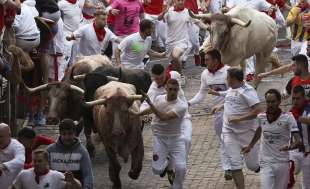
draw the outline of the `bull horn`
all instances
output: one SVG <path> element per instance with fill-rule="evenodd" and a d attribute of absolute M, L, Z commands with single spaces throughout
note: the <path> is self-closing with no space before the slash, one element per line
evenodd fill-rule
<path fill-rule="evenodd" d="M 189 14 L 192 18 L 200 19 L 203 18 L 210 19 L 212 14 L 208 13 L 210 14 L 196 14 L 194 13 L 190 10 L 188 10 Z"/>
<path fill-rule="evenodd" d="M 87 107 L 91 107 L 96 105 L 100 105 L 106 102 L 106 98 L 101 98 L 103 99 L 98 99 L 93 101 L 87 102 L 86 102 L 83 104 Z"/>
<path fill-rule="evenodd" d="M 106 76 L 108 80 L 113 81 L 119 81 L 119 78 L 111 76 Z"/>
<path fill-rule="evenodd" d="M 79 94 L 84 94 L 84 90 L 81 88 L 77 86 L 70 84 L 70 89 L 74 91 L 81 93 Z"/>
<path fill-rule="evenodd" d="M 23 85 L 27 92 L 31 94 L 39 91 L 47 89 L 49 86 L 49 84 L 43 84 L 39 86 L 32 88 L 28 87 L 27 85 L 23 83 Z"/>
<path fill-rule="evenodd" d="M 86 74 L 80 74 L 82 75 L 77 75 L 73 76 L 73 79 L 76 80 L 83 80 L 86 76 Z"/>
<path fill-rule="evenodd" d="M 139 100 L 143 99 L 143 96 L 141 95 L 129 95 L 127 98 L 131 100 Z"/>
<path fill-rule="evenodd" d="M 239 25 L 243 27 L 248 27 L 250 25 L 251 21 L 250 19 L 246 24 L 244 21 L 243 21 L 237 18 L 231 18 L 231 23 L 233 23 Z"/>

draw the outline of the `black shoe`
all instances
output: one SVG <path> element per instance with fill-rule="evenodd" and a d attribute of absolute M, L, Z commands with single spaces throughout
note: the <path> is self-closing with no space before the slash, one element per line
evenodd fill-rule
<path fill-rule="evenodd" d="M 175 172 L 172 170 L 167 170 L 167 174 L 168 180 L 172 187 L 175 177 Z"/>
<path fill-rule="evenodd" d="M 253 172 L 258 173 L 260 172 L 260 166 L 258 169 Z"/>
<path fill-rule="evenodd" d="M 165 177 L 166 174 L 168 170 L 168 165 L 163 172 L 159 175 L 161 178 Z"/>

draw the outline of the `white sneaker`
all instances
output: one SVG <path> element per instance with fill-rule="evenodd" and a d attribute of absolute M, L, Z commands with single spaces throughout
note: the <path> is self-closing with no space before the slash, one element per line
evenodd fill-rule
<path fill-rule="evenodd" d="M 181 75 L 181 81 L 180 79 L 181 84 L 180 82 L 182 88 L 183 87 L 184 87 L 186 83 L 186 77 L 183 75 Z"/>

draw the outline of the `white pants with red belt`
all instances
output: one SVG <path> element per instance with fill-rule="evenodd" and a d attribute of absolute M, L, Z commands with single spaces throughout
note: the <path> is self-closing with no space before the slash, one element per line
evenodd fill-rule
<path fill-rule="evenodd" d="M 276 163 L 272 162 L 274 163 L 262 163 L 260 164 L 261 168 L 260 172 L 261 184 L 261 189 L 286 189 L 288 184 L 289 174 L 289 162 L 280 162 Z"/>

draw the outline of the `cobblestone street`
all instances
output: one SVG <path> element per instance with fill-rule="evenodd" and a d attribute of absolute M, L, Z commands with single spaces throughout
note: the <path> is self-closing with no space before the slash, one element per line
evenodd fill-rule
<path fill-rule="evenodd" d="M 187 169 L 186 179 L 184 184 L 184 188 L 189 189 L 234 189 L 235 187 L 232 181 L 225 181 L 219 157 L 219 143 L 214 133 L 213 128 L 212 115 L 210 115 L 208 106 L 209 98 L 207 98 L 204 103 L 190 108 L 190 111 L 192 115 L 193 127 L 192 146 Z M 121 177 L 123 189 L 163 189 L 170 188 L 170 185 L 166 178 L 161 178 L 152 174 L 151 164 L 152 156 L 152 133 L 149 125 L 146 125 L 143 132 L 145 155 L 142 173 L 141 174 L 138 180 L 132 180 L 126 175 L 129 170 L 130 160 L 128 164 L 122 164 Z M 111 188 L 111 183 L 108 176 L 108 161 L 102 144 L 97 144 L 97 152 L 96 156 L 93 160 L 93 168 L 95 179 L 95 189 L 107 189 Z M 193 66 L 193 62 L 189 62 L 184 74 L 187 76 L 187 83 L 185 88 L 184 88 L 187 98 L 191 98 L 199 89 L 200 83 L 200 74 L 204 68 Z M 270 88 L 276 88 L 282 91 L 290 75 L 286 74 L 284 78 L 280 76 L 264 79 L 258 89 L 261 100 L 265 91 Z M 245 176 L 246 188 L 252 189 L 256 189 L 260 188 L 259 175 L 245 169 Z M 289 51 L 283 50 L 279 52 L 282 63 L 288 63 Z M 298 182 L 294 188 L 297 189 L 301 188 Z M 285 102 L 282 104 L 286 104 L 289 102 Z M 119 162 L 123 162 L 121 158 Z"/>

